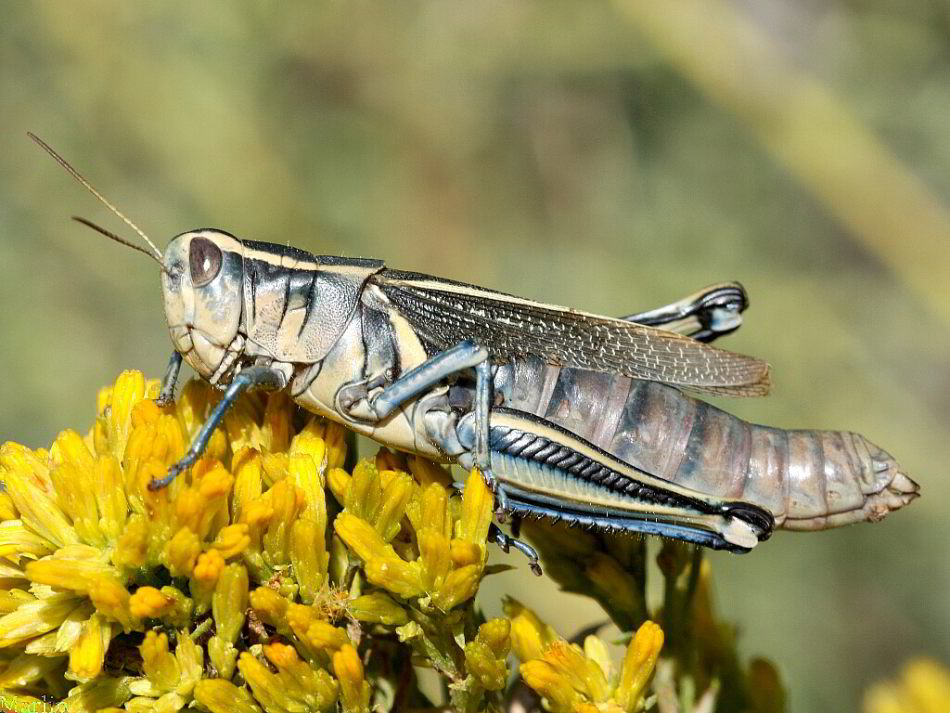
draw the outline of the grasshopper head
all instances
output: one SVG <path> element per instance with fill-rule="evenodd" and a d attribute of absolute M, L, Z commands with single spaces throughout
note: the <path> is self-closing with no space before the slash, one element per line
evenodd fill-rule
<path fill-rule="evenodd" d="M 164 252 L 162 282 L 165 314 L 171 337 L 176 348 L 199 374 L 213 383 L 226 378 L 231 366 L 240 353 L 243 342 L 239 335 L 243 300 L 243 245 L 237 238 L 219 230 L 203 229 L 181 234 L 173 239 Z"/>

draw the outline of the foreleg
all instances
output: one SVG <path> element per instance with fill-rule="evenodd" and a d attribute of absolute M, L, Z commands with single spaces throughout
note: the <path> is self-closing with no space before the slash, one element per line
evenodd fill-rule
<path fill-rule="evenodd" d="M 174 394 L 182 363 L 183 357 L 178 351 L 175 351 L 170 358 L 165 373 L 158 398 L 155 400 L 158 405 L 163 407 L 171 403 L 174 399 Z"/>
<path fill-rule="evenodd" d="M 215 429 L 221 422 L 228 410 L 241 394 L 251 388 L 262 388 L 270 390 L 281 390 L 287 385 L 288 375 L 282 370 L 266 366 L 252 366 L 238 373 L 224 392 L 223 396 L 204 423 L 184 456 L 170 468 L 167 475 L 162 478 L 153 480 L 149 484 L 149 489 L 153 491 L 158 490 L 168 485 L 182 472 L 193 465 L 204 451 Z"/>

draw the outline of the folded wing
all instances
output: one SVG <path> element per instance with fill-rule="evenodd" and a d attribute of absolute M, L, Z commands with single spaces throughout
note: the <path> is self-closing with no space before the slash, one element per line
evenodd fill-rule
<path fill-rule="evenodd" d="M 758 396 L 767 394 L 769 389 L 769 365 L 763 361 L 717 348 L 678 334 L 621 320 L 591 314 L 568 308 L 535 302 L 474 286 L 420 274 L 387 269 L 371 277 L 370 282 L 376 284 L 425 341 L 438 348 L 447 348 L 467 338 L 487 347 L 496 363 L 531 355 L 541 358 L 553 365 L 620 374 L 633 378 L 655 381 L 704 393 L 735 396 Z"/>

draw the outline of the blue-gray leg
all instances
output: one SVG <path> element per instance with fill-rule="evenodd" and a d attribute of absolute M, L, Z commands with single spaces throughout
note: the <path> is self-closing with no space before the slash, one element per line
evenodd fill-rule
<path fill-rule="evenodd" d="M 182 363 L 182 356 L 179 352 L 175 351 L 170 358 L 163 378 L 160 392 L 158 397 L 155 401 L 160 406 L 165 406 L 171 403 L 174 399 L 174 394 Z"/>
<path fill-rule="evenodd" d="M 149 484 L 149 489 L 153 491 L 158 490 L 168 485 L 182 472 L 193 465 L 204 451 L 215 429 L 220 423 L 231 406 L 243 392 L 253 387 L 277 390 L 284 388 L 287 380 L 283 372 L 262 366 L 252 366 L 238 373 L 224 392 L 223 396 L 204 423 L 184 456 L 170 468 L 167 475 L 162 478 L 153 480 Z"/>
<path fill-rule="evenodd" d="M 660 328 L 689 336 L 701 341 L 710 342 L 739 328 L 742 322 L 741 314 L 748 306 L 748 297 L 742 285 L 737 282 L 727 282 L 709 286 L 676 302 L 648 311 L 622 317 L 623 320 Z"/>
<path fill-rule="evenodd" d="M 529 561 L 529 566 L 533 573 L 538 576 L 542 575 L 542 570 L 539 561 L 539 557 L 535 549 L 526 543 L 506 534 L 496 525 L 493 522 L 489 529 L 488 537 L 489 541 L 494 542 L 503 552 L 507 553 L 512 547 L 522 553 Z"/>
<path fill-rule="evenodd" d="M 418 366 L 408 371 L 387 387 L 371 401 L 371 407 L 377 419 L 383 419 L 402 404 L 431 388 L 447 377 L 473 367 L 477 370 L 483 365 L 488 365 L 488 351 L 469 340 L 466 340 L 434 356 Z"/>
<path fill-rule="evenodd" d="M 504 491 L 495 481 L 491 470 L 490 433 L 490 415 L 492 396 L 492 383 L 490 362 L 486 359 L 476 366 L 475 415 L 475 440 L 474 457 L 475 463 L 489 487 L 496 494 L 496 517 L 502 520 L 506 517 L 508 507 L 507 498 Z"/>
<path fill-rule="evenodd" d="M 402 404 L 432 388 L 450 376 L 474 367 L 476 373 L 474 462 L 495 494 L 497 511 L 504 512 L 508 506 L 504 492 L 497 486 L 491 473 L 489 437 L 492 390 L 491 369 L 488 350 L 470 340 L 466 340 L 432 357 L 404 374 L 373 397 L 369 397 L 369 391 L 380 386 L 383 378 L 378 376 L 342 387 L 337 395 L 337 402 L 341 411 L 351 418 L 372 423 L 386 418 Z"/>

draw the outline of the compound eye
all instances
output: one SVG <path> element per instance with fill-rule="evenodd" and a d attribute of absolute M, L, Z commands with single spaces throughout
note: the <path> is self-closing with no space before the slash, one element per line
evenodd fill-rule
<path fill-rule="evenodd" d="M 220 270 L 222 262 L 222 254 L 220 249 L 211 241 L 204 238 L 196 237 L 191 240 L 189 250 L 189 264 L 192 283 L 196 287 L 201 287 L 208 284 L 216 277 Z"/>

